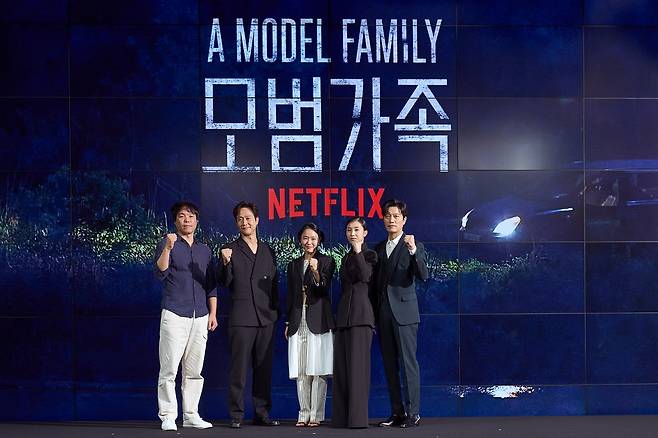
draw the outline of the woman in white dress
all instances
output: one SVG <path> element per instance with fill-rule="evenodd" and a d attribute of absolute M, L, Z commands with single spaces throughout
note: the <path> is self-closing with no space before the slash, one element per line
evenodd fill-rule
<path fill-rule="evenodd" d="M 300 408 L 296 426 L 302 426 L 317 427 L 324 419 L 327 384 L 327 378 L 333 374 L 333 338 L 332 331 L 335 327 L 331 306 L 331 281 L 336 267 L 333 258 L 323 254 L 317 249 L 323 240 L 323 233 L 314 223 L 306 223 L 298 233 L 298 239 L 303 250 L 303 255 L 289 263 L 287 269 L 287 310 L 285 336 L 288 341 L 289 377 L 297 380 L 297 391 Z"/>

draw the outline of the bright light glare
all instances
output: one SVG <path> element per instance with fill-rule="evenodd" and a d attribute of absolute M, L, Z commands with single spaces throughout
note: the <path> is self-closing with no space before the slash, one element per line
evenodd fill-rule
<path fill-rule="evenodd" d="M 506 237 L 512 234 L 515 230 L 519 224 L 522 218 L 515 216 L 515 217 L 509 218 L 502 221 L 494 228 L 493 233 L 498 237 Z"/>
<path fill-rule="evenodd" d="M 473 209 L 472 209 L 469 211 L 462 217 L 461 222 L 461 228 L 462 230 L 465 229 L 469 218 L 469 216 L 473 211 Z"/>

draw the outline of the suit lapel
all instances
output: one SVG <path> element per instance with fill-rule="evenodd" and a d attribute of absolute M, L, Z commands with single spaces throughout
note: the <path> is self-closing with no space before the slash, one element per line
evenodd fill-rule
<path fill-rule="evenodd" d="M 295 274 L 296 278 L 300 280 L 303 286 L 305 279 L 306 274 L 304 271 L 304 257 L 303 255 L 294 263 L 295 269 Z"/>
<path fill-rule="evenodd" d="M 308 285 L 314 285 L 315 283 L 314 278 L 309 266 L 304 272 L 303 275 L 303 284 Z M 321 271 L 322 267 L 320 264 L 320 259 L 322 254 L 318 249 L 313 258 L 318 259 L 318 270 Z M 300 266 L 300 270 L 304 270 L 304 260 L 302 256 L 302 261 Z"/>
<path fill-rule="evenodd" d="M 260 262 L 263 256 L 262 254 L 260 241 L 257 241 L 257 249 L 255 254 L 252 252 L 248 245 L 246 245 L 248 250 L 252 256 L 254 261 L 254 269 Z M 253 272 L 252 270 L 252 274 L 253 276 Z"/>
<path fill-rule="evenodd" d="M 400 237 L 400 238 L 390 257 L 387 262 L 387 273 L 386 280 L 385 284 L 388 285 L 390 281 L 390 278 L 394 270 L 394 269 L 398 262 L 402 252 L 404 245 L 405 247 L 404 240 L 404 232 Z"/>
<path fill-rule="evenodd" d="M 246 242 L 240 237 L 238 239 L 238 245 L 240 249 L 243 253 L 248 261 L 253 264 L 252 265 L 251 273 L 253 276 L 253 272 L 257 262 L 257 258 L 260 251 L 257 250 L 256 254 L 253 253 Z"/>
<path fill-rule="evenodd" d="M 378 273 L 378 281 L 379 289 L 382 290 L 386 289 L 386 281 L 388 270 L 388 259 L 386 253 L 386 246 L 386 240 L 377 247 L 378 260 L 380 265 Z"/>
<path fill-rule="evenodd" d="M 379 246 L 378 251 L 378 255 L 379 259 L 385 262 L 387 259 L 386 248 L 387 240 L 386 240 L 381 244 Z"/>

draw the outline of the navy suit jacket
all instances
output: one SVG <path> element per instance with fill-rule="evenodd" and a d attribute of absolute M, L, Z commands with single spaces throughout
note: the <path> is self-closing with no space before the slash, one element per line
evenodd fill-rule
<path fill-rule="evenodd" d="M 396 321 L 400 325 L 408 325 L 420 322 L 417 296 L 416 291 L 416 279 L 424 281 L 428 278 L 428 271 L 426 263 L 426 255 L 424 245 L 420 242 L 416 242 L 416 254 L 410 255 L 405 243 L 404 242 L 404 233 L 388 259 L 386 252 L 386 240 L 378 244 L 375 249 L 378 255 L 378 262 L 376 266 L 375 281 L 375 289 L 370 293 L 377 311 L 387 298 Z"/>

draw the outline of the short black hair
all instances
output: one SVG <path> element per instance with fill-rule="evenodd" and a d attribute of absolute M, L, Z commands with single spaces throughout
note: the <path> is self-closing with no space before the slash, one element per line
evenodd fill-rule
<path fill-rule="evenodd" d="M 324 240 L 324 234 L 315 223 L 313 223 L 309 222 L 309 223 L 304 224 L 297 234 L 298 240 L 299 241 L 301 241 L 301 239 L 303 232 L 307 229 L 309 229 L 315 232 L 318 236 L 318 244 L 321 244 Z"/>
<path fill-rule="evenodd" d="M 248 202 L 244 201 L 240 201 L 234 208 L 233 211 L 233 215 L 235 220 L 237 221 L 237 219 L 240 209 L 245 208 L 251 210 L 254 215 L 255 218 L 258 218 L 258 209 L 255 203 Z"/>
<path fill-rule="evenodd" d="M 198 221 L 199 215 L 199 208 L 191 201 L 184 200 L 176 202 L 172 205 L 170 211 L 171 211 L 174 222 L 179 213 L 183 210 L 187 210 L 194 214 Z"/>
<path fill-rule="evenodd" d="M 400 200 L 396 199 L 390 199 L 386 201 L 385 201 L 382 208 L 382 214 L 385 215 L 388 209 L 392 207 L 397 207 L 400 211 L 403 217 L 407 218 L 407 207 L 406 203 Z"/>
<path fill-rule="evenodd" d="M 367 231 L 367 225 L 364 217 L 360 216 L 356 216 L 358 217 L 353 217 L 349 219 L 348 220 L 345 224 L 345 228 L 347 228 L 348 225 L 353 222 L 357 222 L 361 224 L 365 231 Z"/>

